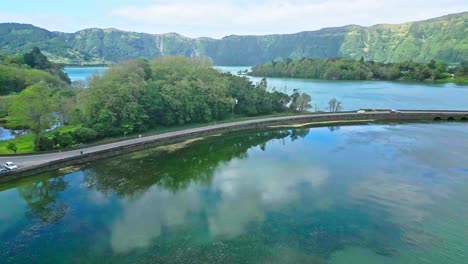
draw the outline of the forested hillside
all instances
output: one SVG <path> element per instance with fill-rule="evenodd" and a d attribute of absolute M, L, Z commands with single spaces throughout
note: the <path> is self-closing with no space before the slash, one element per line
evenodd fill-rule
<path fill-rule="evenodd" d="M 188 38 L 175 33 L 161 34 L 150 34 L 121 31 L 116 29 L 87 29 L 72 33 L 51 32 L 31 25 L 0 23 L 0 46 L 2 54 L 23 53 L 37 45 L 52 61 L 70 64 L 102 64 L 113 63 L 131 58 L 152 58 L 166 56 L 180 55 L 189 57 L 204 56 L 210 57 L 216 65 L 255 65 L 278 59 L 323 58 L 341 57 L 355 59 L 363 58 L 380 62 L 400 62 L 409 60 L 426 63 L 433 59 L 450 63 L 458 63 L 468 60 L 468 12 L 423 21 L 406 23 L 397 25 L 378 25 L 367 27 L 353 25 L 292 34 L 257 36 L 228 36 L 221 39 L 201 38 Z"/>

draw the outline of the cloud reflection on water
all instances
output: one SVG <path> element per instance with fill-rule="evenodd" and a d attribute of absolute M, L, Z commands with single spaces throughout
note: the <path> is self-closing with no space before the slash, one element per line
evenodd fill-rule
<path fill-rule="evenodd" d="M 300 197 L 298 187 L 302 185 L 308 185 L 315 189 L 327 183 L 328 171 L 304 160 L 298 162 L 300 164 L 280 163 L 274 167 L 268 166 L 272 163 L 267 152 L 262 152 L 258 147 L 249 151 L 249 159 L 234 159 L 216 169 L 211 186 L 205 187 L 201 185 L 191 184 L 187 189 L 176 192 L 171 192 L 157 187 L 153 187 L 136 199 L 126 199 L 121 202 L 123 213 L 112 225 L 111 245 L 115 252 L 127 252 L 139 248 L 147 247 L 156 238 L 160 236 L 164 228 L 174 228 L 191 224 L 190 214 L 205 214 L 209 235 L 213 239 L 223 238 L 231 239 L 245 233 L 249 224 L 264 222 L 266 212 L 280 210 Z M 215 201 L 214 206 L 202 196 L 207 193 L 220 198 Z"/>

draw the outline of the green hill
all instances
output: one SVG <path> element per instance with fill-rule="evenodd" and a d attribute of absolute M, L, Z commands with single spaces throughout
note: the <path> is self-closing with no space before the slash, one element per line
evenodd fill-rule
<path fill-rule="evenodd" d="M 0 46 L 2 54 L 23 53 L 35 46 L 39 47 L 52 61 L 70 64 L 91 64 L 112 63 L 135 57 L 151 58 L 170 55 L 197 56 L 209 56 L 216 65 L 255 65 L 278 59 L 290 58 L 295 59 L 304 58 L 325 58 L 342 57 L 354 59 L 364 58 L 382 62 L 400 62 L 408 60 L 419 62 L 428 62 L 433 59 L 450 63 L 457 63 L 468 60 L 468 12 L 464 12 L 423 21 L 392 25 L 378 25 L 367 27 L 353 25 L 291 34 L 256 36 L 228 36 L 221 39 L 201 38 L 188 38 L 175 33 L 161 34 L 151 34 L 121 31 L 116 29 L 87 29 L 72 33 L 52 32 L 30 25 L 7 23 L 0 24 Z"/>

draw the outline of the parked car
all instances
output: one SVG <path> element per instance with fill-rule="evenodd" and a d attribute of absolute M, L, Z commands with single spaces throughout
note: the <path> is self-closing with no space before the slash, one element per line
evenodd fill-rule
<path fill-rule="evenodd" d="M 17 165 L 13 162 L 9 161 L 5 163 L 5 168 L 8 170 L 14 170 L 18 168 Z"/>
<path fill-rule="evenodd" d="M 366 113 L 366 111 L 364 110 L 358 110 L 357 113 L 359 114 Z"/>
<path fill-rule="evenodd" d="M 393 113 L 401 113 L 401 112 L 395 109 L 391 109 L 390 112 Z"/>

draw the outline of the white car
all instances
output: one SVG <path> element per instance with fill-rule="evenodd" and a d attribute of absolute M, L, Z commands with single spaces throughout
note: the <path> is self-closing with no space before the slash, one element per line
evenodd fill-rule
<path fill-rule="evenodd" d="M 391 109 L 390 112 L 393 113 L 399 113 L 401 112 L 395 109 Z"/>
<path fill-rule="evenodd" d="M 5 168 L 8 170 L 14 170 L 18 168 L 18 166 L 14 163 L 9 161 L 5 163 Z"/>
<path fill-rule="evenodd" d="M 358 110 L 357 113 L 359 114 L 366 113 L 366 111 L 364 110 Z"/>

